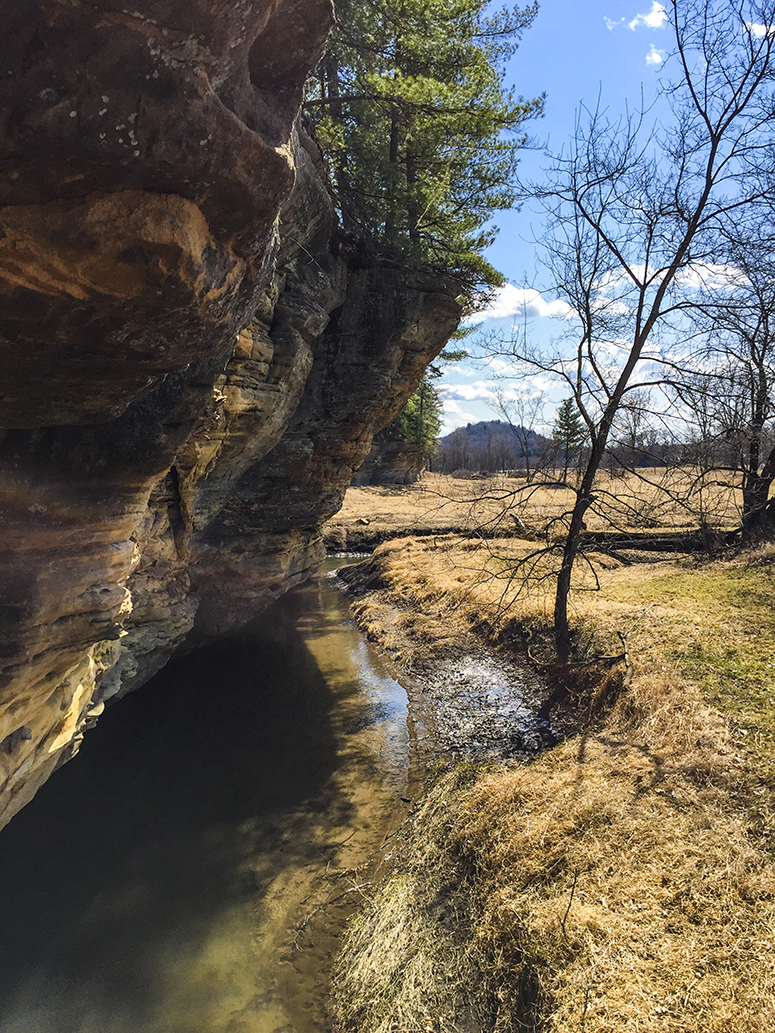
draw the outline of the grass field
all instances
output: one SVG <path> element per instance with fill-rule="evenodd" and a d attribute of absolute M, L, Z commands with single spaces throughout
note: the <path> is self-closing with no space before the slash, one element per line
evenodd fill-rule
<path fill-rule="evenodd" d="M 598 556 L 596 585 L 590 578 L 571 595 L 579 664 L 552 673 L 566 682 L 577 707 L 576 733 L 529 764 L 452 771 L 437 782 L 396 848 L 396 871 L 350 934 L 339 973 L 340 1029 L 370 1033 L 546 1030 L 550 1033 L 616 1033 L 627 1030 L 679 1033 L 764 1033 L 775 1028 L 775 546 L 755 550 L 708 557 L 635 555 L 636 563 Z M 487 541 L 446 534 L 386 541 L 370 560 L 376 589 L 356 604 L 357 619 L 370 637 L 401 664 L 477 632 L 547 660 L 552 578 L 525 586 L 508 575 L 535 543 L 512 537 Z M 467 496 L 453 501 L 446 478 L 407 489 L 351 489 L 338 520 L 399 527 L 439 525 L 481 519 L 481 485 L 462 483 Z M 594 655 L 621 653 L 623 635 L 629 659 L 604 706 L 594 707 L 597 689 L 588 676 Z M 563 504 L 550 489 L 534 496 L 533 526 L 549 520 Z M 729 506 L 713 521 L 724 527 L 736 524 L 734 493 L 717 489 Z M 676 509 L 661 513 L 659 527 L 688 527 Z"/>
<path fill-rule="evenodd" d="M 514 529 L 515 518 L 528 527 L 541 532 L 551 520 L 559 519 L 572 505 L 573 493 L 568 489 L 551 487 L 541 481 L 529 485 L 524 478 L 501 476 L 465 479 L 430 473 L 413 485 L 405 487 L 350 487 L 343 508 L 330 523 L 343 528 L 359 520 L 367 520 L 374 529 L 457 527 L 465 531 L 482 527 Z M 714 474 L 699 476 L 688 470 L 645 470 L 617 478 L 605 473 L 598 475 L 597 503 L 586 520 L 590 530 L 694 529 L 703 521 L 719 528 L 734 528 L 739 522 L 741 500 L 739 490 L 724 476 Z"/>

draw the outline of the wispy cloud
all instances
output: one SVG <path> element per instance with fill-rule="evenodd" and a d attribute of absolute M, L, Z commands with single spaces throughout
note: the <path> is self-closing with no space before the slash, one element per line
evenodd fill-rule
<path fill-rule="evenodd" d="M 638 14 L 633 20 L 628 23 L 629 29 L 634 30 L 641 26 L 652 28 L 661 28 L 665 26 L 667 19 L 666 11 L 664 6 L 654 0 L 650 11 L 642 14 Z"/>
<path fill-rule="evenodd" d="M 693 288 L 701 287 L 718 290 L 732 290 L 749 282 L 742 269 L 733 265 L 698 261 L 694 261 L 675 274 L 675 285 Z M 600 292 L 600 302 L 607 305 L 611 299 L 604 297 L 603 292 L 615 293 L 618 288 L 629 285 L 633 280 L 622 270 L 608 271 L 594 283 L 595 289 Z M 643 264 L 633 263 L 630 267 L 636 286 L 640 286 L 646 278 L 650 279 L 652 287 L 660 284 L 664 280 L 665 270 L 649 269 Z"/>
<path fill-rule="evenodd" d="M 530 288 L 518 288 L 510 284 L 507 284 L 497 290 L 495 298 L 486 309 L 476 314 L 475 321 L 481 321 L 510 318 L 538 318 L 542 317 L 569 318 L 573 312 L 571 306 L 558 298 L 547 302 L 537 290 Z"/>
<path fill-rule="evenodd" d="M 728 291 L 746 285 L 749 281 L 743 270 L 733 265 L 703 262 L 697 261 L 676 273 L 676 283 L 685 286 L 696 288 L 702 287 L 713 290 Z"/>
<path fill-rule="evenodd" d="M 523 368 L 513 367 L 511 372 L 512 380 L 496 380 L 496 392 L 497 398 L 508 403 L 534 403 L 542 401 L 557 385 L 555 381 L 544 373 L 529 373 Z"/>
<path fill-rule="evenodd" d="M 616 20 L 604 16 L 604 21 L 608 30 L 610 31 L 626 23 L 624 18 Z"/>
<path fill-rule="evenodd" d="M 476 422 L 482 418 L 476 414 L 465 410 L 454 401 L 450 399 L 444 399 L 444 407 L 443 420 L 441 430 L 442 435 L 447 434 L 460 427 L 466 426 L 467 424 Z"/>
<path fill-rule="evenodd" d="M 663 51 L 657 50 L 653 43 L 646 57 L 646 65 L 658 66 L 662 64 L 667 54 Z"/>

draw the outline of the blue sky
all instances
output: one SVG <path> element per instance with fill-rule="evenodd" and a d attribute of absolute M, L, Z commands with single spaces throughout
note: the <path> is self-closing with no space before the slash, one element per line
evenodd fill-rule
<path fill-rule="evenodd" d="M 572 134 L 577 110 L 582 102 L 594 107 L 599 97 L 612 114 L 623 111 L 627 100 L 632 108 L 640 106 L 642 92 L 647 102 L 653 97 L 671 39 L 662 5 L 652 0 L 540 0 L 539 13 L 532 27 L 526 32 L 508 71 L 507 80 L 525 99 L 546 92 L 545 116 L 528 127 L 536 149 L 523 152 L 520 171 L 524 179 L 540 179 L 545 145 L 556 152 Z M 533 238 L 540 236 L 541 217 L 527 205 L 519 212 L 500 212 L 495 221 L 500 228 L 499 236 L 486 257 L 511 281 L 496 300 L 491 312 L 484 314 L 483 331 L 496 329 L 507 332 L 516 319 L 521 327 L 527 315 L 530 334 L 543 341 L 562 330 L 562 308 L 557 299 L 517 286 L 541 281 Z M 445 409 L 442 434 L 470 422 L 497 417 L 488 401 L 497 390 L 513 395 L 543 392 L 546 398 L 545 417 L 549 424 L 560 396 L 542 381 L 516 382 L 507 377 L 499 381 L 496 375 L 509 373 L 468 361 L 448 368 L 439 382 Z"/>

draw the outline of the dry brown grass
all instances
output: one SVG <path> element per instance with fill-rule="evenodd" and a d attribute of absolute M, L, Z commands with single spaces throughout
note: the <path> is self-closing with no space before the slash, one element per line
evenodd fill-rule
<path fill-rule="evenodd" d="M 406 1030 L 515 1032 L 520 1029 L 614 1033 L 624 1030 L 716 1033 L 770 1031 L 775 1021 L 774 882 L 771 859 L 748 840 L 744 816 L 730 814 L 707 772 L 663 769 L 657 779 L 648 758 L 628 758 L 626 747 L 588 739 L 581 757 L 578 742 L 569 743 L 530 767 L 484 773 L 473 788 L 461 791 L 446 779 L 418 814 L 402 853 L 400 869 L 351 932 L 339 980 L 343 1029 L 389 1033 Z"/>
<path fill-rule="evenodd" d="M 625 635 L 638 679 L 656 675 L 678 679 L 687 692 L 701 690 L 707 700 L 735 720 L 736 733 L 766 776 L 775 779 L 775 700 L 772 692 L 775 662 L 775 548 L 764 548 L 734 559 L 698 560 L 683 556 L 625 566 L 604 556 L 598 557 L 598 591 L 588 577 L 586 590 L 573 592 L 570 612 L 581 652 L 614 653 L 621 651 L 619 634 Z M 415 648 L 425 657 L 444 652 L 449 641 L 462 638 L 476 625 L 487 627 L 493 638 L 516 624 L 535 653 L 540 655 L 542 638 L 547 639 L 553 603 L 553 580 L 523 585 L 520 576 L 512 577 L 515 562 L 533 546 L 517 540 L 484 542 L 447 536 L 428 539 L 398 539 L 378 547 L 371 564 L 383 589 L 355 603 L 356 614 L 370 638 L 387 651 L 397 648 L 395 637 L 385 636 L 385 615 L 390 605 L 398 611 L 397 623 L 414 639 Z"/>
<path fill-rule="evenodd" d="M 590 1031 L 617 1031 L 623 1028 L 715 1031 L 772 1029 L 775 1018 L 775 981 L 772 964 L 775 879 L 769 862 L 746 841 L 744 826 L 678 776 L 668 776 L 656 790 L 643 789 L 605 769 L 612 763 L 608 751 L 589 750 L 582 773 L 567 755 L 565 771 L 557 769 L 558 757 L 539 785 L 539 771 L 486 778 L 464 809 L 460 836 L 477 860 L 486 900 L 475 934 L 491 944 L 495 980 L 508 979 L 497 953 L 506 946 L 505 966 L 530 950 L 541 959 L 543 990 L 551 1002 L 547 1025 L 557 1031 L 583 1027 Z"/>
<path fill-rule="evenodd" d="M 569 510 L 573 497 L 571 491 L 539 485 L 530 486 L 521 478 L 498 476 L 465 480 L 438 474 L 429 474 L 413 485 L 406 487 L 351 487 L 347 492 L 342 509 L 330 523 L 337 527 L 349 527 L 364 519 L 374 530 L 457 528 L 464 530 L 485 526 L 513 527 L 515 516 L 527 525 L 539 529 Z M 602 472 L 597 481 L 598 509 L 590 513 L 588 524 L 590 530 L 604 530 L 615 527 L 625 530 L 641 530 L 653 528 L 696 528 L 703 514 L 712 514 L 715 526 L 732 527 L 738 524 L 741 501 L 739 491 L 722 476 L 707 475 L 701 481 L 689 470 L 642 470 L 639 475 L 612 476 Z"/>
<path fill-rule="evenodd" d="M 479 773 L 473 786 L 453 772 L 437 785 L 405 834 L 395 874 L 352 932 L 339 973 L 341 1029 L 370 1033 L 546 1030 L 552 1033 L 614 1033 L 624 1029 L 652 1033 L 764 1033 L 775 1028 L 775 706 L 772 695 L 775 648 L 775 612 L 772 607 L 775 548 L 743 556 L 702 562 L 683 557 L 628 566 L 606 561 L 599 590 L 575 592 L 573 621 L 590 652 L 611 650 L 626 632 L 633 676 L 605 715 L 584 723 L 581 732 L 527 766 L 494 768 Z M 529 543 L 468 541 L 451 537 L 396 541 L 380 547 L 372 562 L 382 588 L 361 603 L 379 642 L 386 611 L 411 613 L 404 629 L 417 644 L 455 639 L 475 626 L 497 633 L 516 628 L 536 647 L 551 611 L 551 582 L 519 594 L 507 586 L 508 565 Z"/>

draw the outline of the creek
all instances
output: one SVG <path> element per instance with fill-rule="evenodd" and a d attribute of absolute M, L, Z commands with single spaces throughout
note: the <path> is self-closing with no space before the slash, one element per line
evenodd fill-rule
<path fill-rule="evenodd" d="M 328 1028 L 325 1002 L 330 971 L 341 930 L 374 878 L 369 863 L 408 808 L 414 777 L 406 695 L 351 624 L 346 601 L 322 576 L 293 591 L 244 632 L 170 663 L 150 684 L 111 707 L 87 735 L 79 756 L 57 773 L 0 835 L 0 1033 L 320 1033 Z"/>

